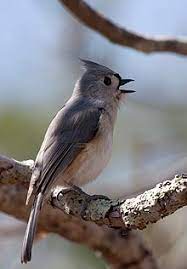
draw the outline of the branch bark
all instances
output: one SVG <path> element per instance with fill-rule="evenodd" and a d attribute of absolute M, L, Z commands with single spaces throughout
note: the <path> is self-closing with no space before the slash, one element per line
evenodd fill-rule
<path fill-rule="evenodd" d="M 149 36 L 141 35 L 132 31 L 127 30 L 127 29 L 116 24 L 107 18 L 102 14 L 96 11 L 92 8 L 85 2 L 81 0 L 76 0 L 72 1 L 66 0 L 59 0 L 59 2 L 63 4 L 65 8 L 73 14 L 75 18 L 76 18 L 85 25 L 91 29 L 99 33 L 106 38 L 112 42 L 120 45 L 129 47 L 145 53 L 160 52 L 171 52 L 183 55 L 187 55 L 187 38 L 183 37 L 179 38 L 160 36 L 161 37 L 153 37 Z"/>
<path fill-rule="evenodd" d="M 38 231 L 50 233 L 51 232 L 56 233 L 72 241 L 79 243 L 84 244 L 101 255 L 113 269 L 154 269 L 159 268 L 152 253 L 142 240 L 140 236 L 136 233 L 121 229 L 112 229 L 106 225 L 98 226 L 94 222 L 86 221 L 82 219 L 66 213 L 53 207 L 49 203 L 44 206 L 39 219 Z M 0 210 L 21 220 L 25 221 L 27 220 L 29 211 L 25 204 L 27 189 L 31 174 L 33 165 L 34 162 L 32 160 L 21 162 L 16 161 L 0 155 Z M 56 189 L 53 193 L 52 201 L 54 205 L 55 197 Z"/>
<path fill-rule="evenodd" d="M 182 207 L 187 205 L 187 174 L 180 175 L 182 176 L 176 175 L 174 179 L 165 181 L 156 185 L 153 189 L 148 190 L 134 198 L 126 199 L 119 199 L 113 200 L 105 196 L 97 195 L 90 196 L 78 188 L 76 189 L 65 189 L 59 186 L 52 190 L 51 197 L 49 204 L 59 209 L 70 216 L 71 215 L 77 218 L 83 217 L 83 220 L 94 222 L 99 225 L 105 225 L 114 228 L 121 228 L 126 230 L 139 229 L 141 230 L 146 228 L 148 224 L 157 222 L 162 218 L 171 214 Z M 3 185 L 12 184 L 16 186 L 22 186 L 27 189 L 31 174 L 34 162 L 31 160 L 20 162 L 0 155 L 0 185 L 3 189 Z"/>
<path fill-rule="evenodd" d="M 90 196 L 82 191 L 77 189 L 71 190 L 63 189 L 57 186 L 52 192 L 51 199 L 42 212 L 39 223 L 39 231 L 52 232 L 58 233 L 70 240 L 84 244 L 88 246 L 95 251 L 99 251 L 108 262 L 115 268 L 129 268 L 133 265 L 136 268 L 158 268 L 155 260 L 152 254 L 136 233 L 129 232 L 133 229 L 144 229 L 149 223 L 153 223 L 166 216 L 171 214 L 181 207 L 187 205 L 187 179 L 185 175 L 180 176 L 175 176 L 175 178 L 156 185 L 156 187 L 141 194 L 136 197 L 125 200 L 112 200 L 107 197 L 101 196 Z M 0 156 L 0 210 L 17 218 L 23 220 L 27 220 L 28 211 L 24 204 L 27 190 L 34 162 L 32 160 L 20 162 L 6 157 Z M 94 234 L 94 237 L 90 236 Z"/>
<path fill-rule="evenodd" d="M 174 179 L 165 181 L 156 185 L 156 187 L 141 194 L 136 197 L 125 200 L 112 200 L 107 197 L 101 196 L 90 196 L 82 191 L 73 190 L 65 191 L 60 187 L 55 189 L 52 194 L 52 204 L 64 212 L 78 217 L 82 216 L 85 220 L 94 222 L 100 225 L 106 225 L 110 227 L 128 229 L 126 230 L 139 229 L 141 230 L 146 228 L 149 223 L 154 223 L 171 214 L 182 207 L 187 205 L 187 175 L 177 176 Z"/>

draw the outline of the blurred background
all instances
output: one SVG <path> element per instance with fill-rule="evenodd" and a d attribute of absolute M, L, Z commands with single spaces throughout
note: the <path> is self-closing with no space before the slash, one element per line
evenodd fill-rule
<path fill-rule="evenodd" d="M 31 159 L 35 157 L 43 138 L 44 133 L 50 121 L 56 113 L 70 96 L 76 80 L 82 72 L 80 66 L 79 57 L 92 60 L 108 66 L 125 77 L 136 79 L 129 87 L 138 91 L 133 95 L 129 96 L 119 112 L 114 138 L 113 156 L 108 166 L 99 178 L 84 188 L 87 192 L 105 194 L 111 197 L 129 196 L 135 193 L 149 188 L 159 181 L 172 176 L 177 172 L 185 172 L 187 145 L 187 81 L 186 77 L 187 67 L 186 57 L 167 53 L 158 53 L 147 55 L 131 49 L 112 44 L 101 36 L 82 25 L 76 20 L 55 0 L 21 0 L 13 1 L 0 1 L 0 33 L 1 37 L 0 48 L 0 154 L 6 155 L 19 160 Z M 117 6 L 112 0 L 105 1 L 87 0 L 87 2 L 113 20 L 125 27 L 143 34 L 156 35 L 187 35 L 187 19 L 186 14 L 187 4 L 185 0 L 178 1 L 118 0 Z M 171 216 L 148 228 L 143 234 L 157 256 L 163 268 L 186 268 L 186 261 L 187 233 L 185 228 L 187 223 L 186 209 L 184 208 Z M 59 268 L 78 269 L 105 268 L 105 263 L 86 248 L 67 241 L 55 235 L 51 235 L 35 244 L 32 263 L 27 265 L 28 269 L 37 269 L 41 267 L 59 269 Z M 20 263 L 20 251 L 25 225 L 10 217 L 0 214 L 0 269 L 19 269 L 24 267 Z"/>

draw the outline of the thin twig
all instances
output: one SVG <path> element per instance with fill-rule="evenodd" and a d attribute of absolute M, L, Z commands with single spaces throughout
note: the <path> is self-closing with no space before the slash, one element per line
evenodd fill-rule
<path fill-rule="evenodd" d="M 81 0 L 75 0 L 71 1 L 67 0 L 59 0 L 59 2 L 63 4 L 65 8 L 73 14 L 75 18 L 76 18 L 85 25 L 91 29 L 99 33 L 106 38 L 112 42 L 120 45 L 129 47 L 145 53 L 160 52 L 171 52 L 183 55 L 187 55 L 187 38 L 183 37 L 177 38 L 173 37 L 159 36 L 159 37 L 140 34 L 129 30 L 116 24 L 107 18 L 102 14 L 98 12 L 91 7 L 85 2 Z"/>

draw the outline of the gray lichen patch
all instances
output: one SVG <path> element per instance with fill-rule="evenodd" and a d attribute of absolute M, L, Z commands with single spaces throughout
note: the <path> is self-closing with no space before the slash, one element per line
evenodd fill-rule
<path fill-rule="evenodd" d="M 101 219 L 104 219 L 109 211 L 111 207 L 112 203 L 112 201 L 110 200 L 102 199 L 98 199 L 96 200 L 91 200 L 87 209 L 86 216 L 87 214 L 87 218 L 88 216 L 90 220 L 97 221 Z"/>

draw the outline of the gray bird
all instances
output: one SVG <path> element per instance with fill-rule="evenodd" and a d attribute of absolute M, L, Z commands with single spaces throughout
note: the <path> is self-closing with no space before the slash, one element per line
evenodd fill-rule
<path fill-rule="evenodd" d="M 38 218 L 44 199 L 50 192 L 51 187 L 55 184 L 61 185 L 65 187 L 81 186 L 96 178 L 102 171 L 107 164 L 111 155 L 114 125 L 116 118 L 117 112 L 120 102 L 125 94 L 135 92 L 132 90 L 123 90 L 119 88 L 133 79 L 122 79 L 119 74 L 106 67 L 87 60 L 82 60 L 85 71 L 76 84 L 73 93 L 71 97 L 53 119 L 49 126 L 40 149 L 36 158 L 35 165 L 33 171 L 27 196 L 26 205 L 33 195 L 32 206 L 24 238 L 22 248 L 21 259 L 22 263 L 26 263 L 31 260 L 31 251 Z"/>

